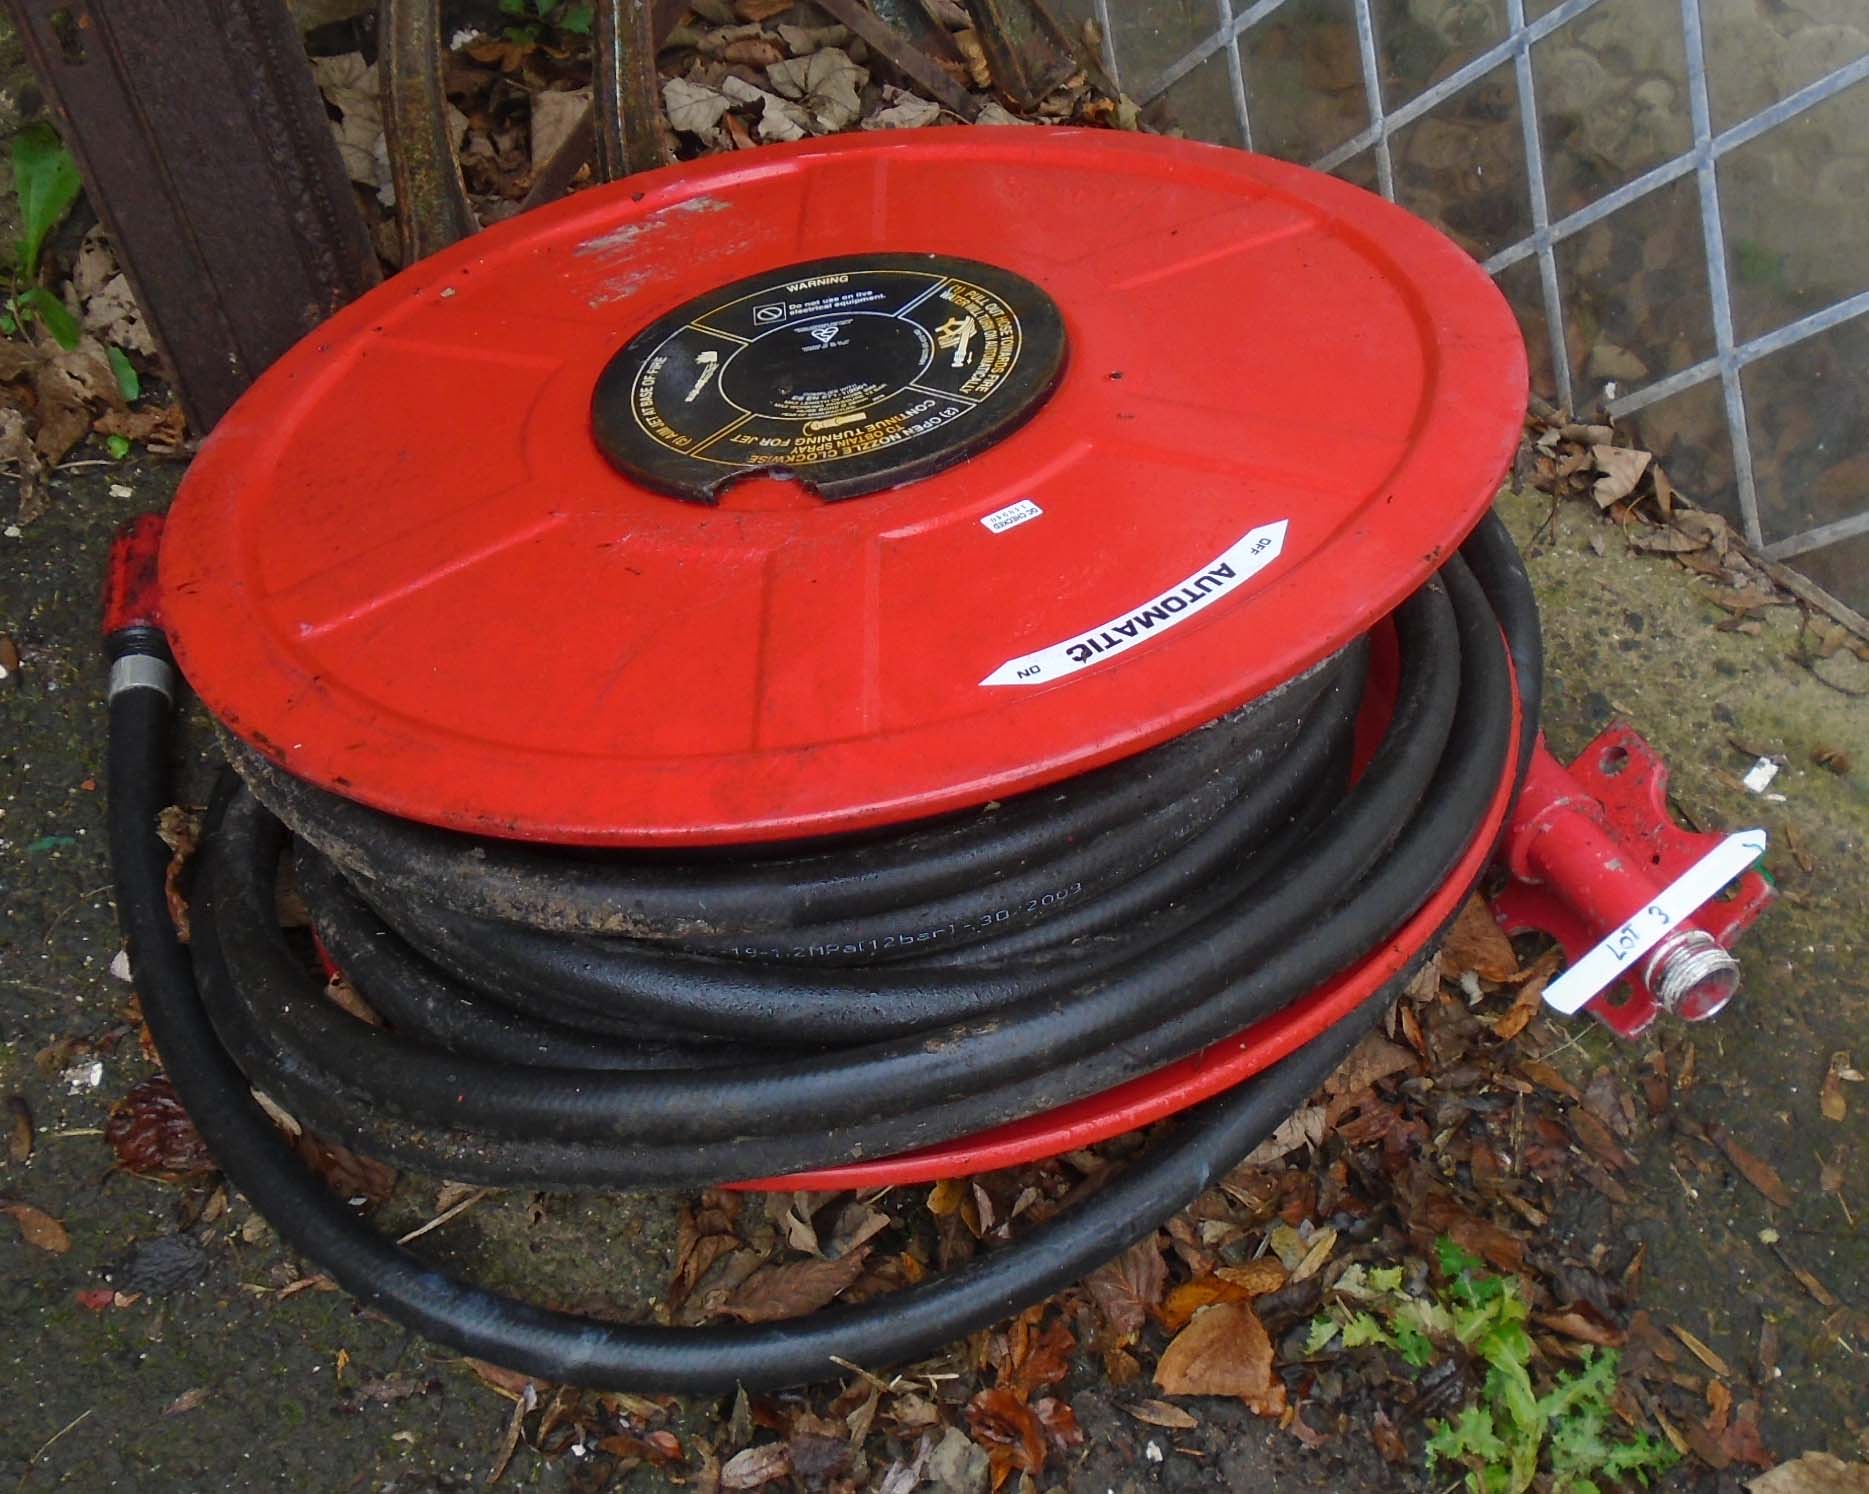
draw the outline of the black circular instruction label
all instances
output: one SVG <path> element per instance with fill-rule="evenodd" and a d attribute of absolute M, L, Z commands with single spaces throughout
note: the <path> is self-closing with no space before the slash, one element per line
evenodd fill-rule
<path fill-rule="evenodd" d="M 800 263 L 734 282 L 670 312 L 632 338 L 604 369 L 593 395 L 594 438 L 613 464 L 626 475 L 678 496 L 708 503 L 731 478 L 761 469 L 794 476 L 828 499 L 850 498 L 900 484 L 952 465 L 1001 437 L 1029 417 L 1058 381 L 1065 359 L 1064 326 L 1055 303 L 1033 283 L 995 266 L 937 255 L 877 254 Z"/>

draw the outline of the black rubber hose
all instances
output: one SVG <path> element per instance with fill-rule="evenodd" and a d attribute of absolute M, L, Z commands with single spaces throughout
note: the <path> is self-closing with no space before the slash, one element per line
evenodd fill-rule
<path fill-rule="evenodd" d="M 1081 887 L 1086 872 L 1069 852 L 1024 872 L 1017 902 L 1037 905 L 1030 920 L 1012 917 L 975 932 L 964 955 L 990 968 L 954 970 L 948 941 L 876 954 L 876 964 L 855 965 L 857 945 L 848 945 L 842 969 L 794 961 L 796 946 L 817 936 L 814 930 L 791 931 L 781 947 L 753 943 L 730 956 L 695 958 L 688 946 L 559 934 L 463 915 L 396 886 L 360 881 L 357 889 L 395 931 L 462 983 L 533 1013 L 557 1009 L 574 1025 L 608 1014 L 651 1029 L 735 1034 L 787 1042 L 851 1042 L 923 1031 L 940 1022 L 984 1016 L 1025 1000 L 1057 994 L 1106 973 L 1162 935 L 1136 915 L 1162 909 L 1216 882 L 1239 886 L 1278 859 L 1261 853 L 1346 753 L 1361 692 L 1350 680 L 1338 680 L 1315 703 L 1315 712 L 1272 753 L 1245 751 L 1245 767 L 1264 769 L 1249 789 L 1217 774 L 1195 786 L 1202 792 L 1217 785 L 1229 800 L 1217 813 L 1203 814 L 1194 834 L 1150 837 L 1147 829 L 1102 832 L 1098 841 L 1150 840 L 1149 852 L 1113 888 L 1051 904 L 1040 889 Z M 895 926 L 907 930 L 941 929 L 1006 903 L 1005 882 L 997 879 L 967 894 L 971 906 L 904 909 Z M 1028 933 L 1042 944 L 1107 935 L 1063 964 L 1012 964 L 1013 935 Z"/>
<path fill-rule="evenodd" d="M 647 1183 L 704 1162 L 716 1177 L 771 1171 L 757 1159 L 823 1143 L 824 1120 L 796 1107 L 827 1071 L 826 1095 L 849 1094 L 847 1074 L 893 1073 L 889 1041 L 749 1069 L 737 1059 L 709 1076 L 660 1073 L 645 1049 L 618 1070 L 573 1055 L 599 1037 L 520 1013 L 496 1013 L 447 980 L 422 989 L 398 1016 L 435 1043 L 421 1060 L 499 1083 L 503 1017 L 520 1040 L 505 1058 L 531 1084 L 561 1068 L 604 1097 L 582 1105 L 566 1092 L 478 1107 L 493 1135 L 445 1123 L 462 1117 L 435 1092 L 399 1096 L 386 1118 L 372 1108 L 388 1075 L 341 1072 L 365 1030 L 322 1000 L 271 923 L 270 892 L 283 835 L 243 793 L 223 793 L 216 811 L 236 832 L 209 838 L 196 902 L 194 970 L 169 924 L 157 814 L 166 805 L 168 700 L 154 688 L 128 688 L 112 698 L 110 775 L 112 845 L 120 908 L 147 1017 L 174 1084 L 230 1178 L 292 1242 L 359 1297 L 441 1341 L 536 1374 L 583 1384 L 706 1391 L 797 1383 L 833 1373 L 837 1359 L 879 1367 L 919 1354 L 1050 1293 L 1142 1236 L 1250 1150 L 1330 1071 L 1429 947 L 1354 1016 L 1269 1072 L 1192 1112 L 1123 1176 L 1013 1245 L 947 1277 L 875 1302 L 757 1328 L 691 1330 L 617 1327 L 540 1309 L 448 1279 L 369 1231 L 297 1161 L 250 1094 L 253 1081 L 283 1080 L 313 1126 L 387 1141 L 455 1177 L 464 1158 L 544 1165 L 540 1177 Z M 1046 952 L 1036 927 L 1007 942 L 1014 958 L 1071 965 L 1080 945 L 1121 947 L 1084 990 L 1013 1002 L 981 1030 L 955 1029 L 958 1047 L 982 1041 L 997 1067 L 945 1069 L 935 1081 L 905 1069 L 931 1103 L 906 1132 L 857 1105 L 838 1142 L 882 1125 L 884 1138 L 955 1134 L 1021 1087 L 1025 1112 L 1160 1064 L 1279 1007 L 1389 935 L 1450 875 L 1499 788 L 1511 728 L 1497 615 L 1512 631 L 1536 624 L 1522 576 L 1491 543 L 1468 545 L 1480 582 L 1449 566 L 1451 605 L 1432 587 L 1408 611 L 1403 696 L 1384 748 L 1342 805 L 1305 804 L 1259 849 L 1276 848 L 1279 883 L 1265 899 L 1238 900 L 1262 875 L 1149 911 L 1138 934 L 1102 932 Z M 865 893 L 837 887 L 834 849 L 758 854 L 749 886 L 743 868 L 689 864 L 672 874 L 623 921 L 678 939 L 721 924 L 680 915 L 680 885 L 713 879 L 755 924 L 780 906 L 793 925 L 877 911 Z M 477 918 L 550 894 L 548 857 L 522 853 L 470 899 Z M 977 818 L 904 835 L 972 867 L 1007 866 Z M 694 1125 L 669 1112 L 697 1089 L 740 1088 L 734 1113 L 769 1129 L 755 1144 L 714 1121 Z M 1121 763 L 1082 798 L 1055 791 L 1076 824 L 1096 822 L 1085 801 L 1161 804 L 1162 782 L 1141 797 L 1121 783 Z M 1152 756 L 1172 799 L 1177 773 L 1223 771 L 1226 751 L 1196 752 L 1184 740 Z M 1081 1052 L 1033 1081 L 1006 1068 L 1038 1033 Z M 886 882 L 944 896 L 905 870 L 886 837 L 852 848 Z M 570 856 L 574 928 L 596 886 L 616 890 L 615 867 Z M 1067 855 L 1071 837 L 1049 841 L 1022 806 L 1007 818 L 1015 842 Z M 1256 939 L 1238 929 L 1284 895 L 1306 918 L 1271 920 L 1283 935 Z M 810 896 L 768 895 L 766 868 L 806 867 Z M 1536 654 L 1513 632 L 1521 693 L 1536 701 Z M 943 956 L 923 976 L 950 981 L 967 961 Z M 456 857 L 441 882 L 474 874 Z M 1148 968 L 1166 963 L 1173 977 L 1151 985 Z M 1330 793 L 1341 777 L 1325 770 L 1315 782 Z M 1156 996 L 1138 1022 L 1134 1002 Z"/>
<path fill-rule="evenodd" d="M 1523 783 L 1537 740 L 1544 690 L 1544 659 L 1542 629 L 1535 594 L 1521 553 L 1503 522 L 1490 513 L 1464 542 L 1460 554 L 1485 594 L 1504 634 L 1513 665 L 1516 690 L 1526 728 L 1519 739 L 1514 792 Z"/>
<path fill-rule="evenodd" d="M 376 883 L 422 885 L 448 908 L 543 929 L 673 939 L 770 932 L 898 909 L 973 887 L 1009 862 L 1043 858 L 1172 805 L 1204 774 L 1222 770 L 1259 737 L 1286 729 L 1355 657 L 1339 653 L 1226 717 L 1144 754 L 1025 795 L 999 807 L 949 816 L 909 830 L 679 857 L 585 854 L 469 835 L 387 817 L 286 774 L 232 735 L 222 732 L 223 752 L 273 812 L 357 878 Z"/>
<path fill-rule="evenodd" d="M 1435 582 L 1403 608 L 1404 666 L 1400 699 L 1382 748 L 1352 792 L 1250 912 L 1225 901 L 1168 944 L 1148 944 L 1061 1001 L 1050 995 L 1021 1000 L 981 1020 L 921 1028 L 914 1035 L 728 1071 L 626 1073 L 530 1069 L 436 1053 L 403 1036 L 363 1026 L 297 980 L 270 906 L 280 836 L 264 832 L 271 819 L 243 794 L 233 795 L 204 850 L 194 936 L 200 959 L 223 954 L 233 978 L 207 984 L 214 1019 L 245 1068 L 261 1070 L 290 1109 L 355 1103 L 362 1111 L 510 1139 L 589 1142 L 638 1159 L 660 1144 L 677 1144 L 701 1181 L 717 1169 L 702 1158 L 726 1143 L 725 1167 L 766 1173 L 921 1146 L 1085 1096 L 1189 1054 L 1293 999 L 1401 923 L 1440 878 L 1445 826 L 1477 823 L 1500 771 L 1471 748 L 1501 741 L 1509 684 L 1491 615 L 1457 562 L 1448 578 L 1466 593 L 1455 608 Z M 1418 815 L 1463 705 L 1467 720 L 1458 740 L 1475 768 L 1432 813 Z M 625 1183 L 638 1162 L 618 1163 L 606 1180 Z M 418 1162 L 384 1133 L 376 1147 Z"/>

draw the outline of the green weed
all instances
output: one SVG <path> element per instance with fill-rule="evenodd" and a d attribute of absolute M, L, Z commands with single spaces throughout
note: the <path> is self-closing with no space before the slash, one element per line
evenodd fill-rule
<path fill-rule="evenodd" d="M 1480 1397 L 1450 1420 L 1430 1422 L 1426 1453 L 1429 1470 L 1445 1462 L 1464 1466 L 1469 1494 L 1524 1494 L 1545 1464 L 1558 1494 L 1600 1494 L 1602 1479 L 1647 1481 L 1679 1460 L 1673 1449 L 1642 1432 L 1627 1438 L 1611 1422 L 1620 1356 L 1612 1351 L 1588 1351 L 1580 1369 L 1559 1373 L 1547 1393 L 1538 1394 L 1531 1372 L 1535 1349 L 1527 1328 L 1529 1309 L 1516 1280 L 1487 1272 L 1482 1261 L 1444 1236 L 1435 1244 L 1441 1282 L 1428 1296 L 1406 1291 L 1404 1269 L 1352 1267 L 1335 1284 L 1333 1310 L 1312 1321 L 1306 1350 L 1314 1355 L 1335 1341 L 1348 1349 L 1375 1345 L 1393 1351 L 1417 1371 L 1462 1351 L 1486 1367 Z"/>

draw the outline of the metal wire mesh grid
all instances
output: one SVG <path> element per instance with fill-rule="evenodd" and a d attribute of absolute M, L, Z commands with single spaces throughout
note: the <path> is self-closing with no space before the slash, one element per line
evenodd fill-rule
<path fill-rule="evenodd" d="M 1786 515 L 1808 514 L 1808 505 L 1780 499 L 1769 485 L 1786 481 L 1782 470 L 1768 474 L 1766 511 L 1754 451 L 1758 414 L 1748 417 L 1747 369 L 1869 314 L 1869 288 L 1860 288 L 1762 331 L 1741 330 L 1736 319 L 1729 214 L 1723 210 L 1721 163 L 1857 87 L 1869 96 L 1869 52 L 1856 56 L 1720 129 L 1710 92 L 1704 0 L 1633 0 L 1645 25 L 1677 23 L 1684 97 L 1675 103 L 1683 148 L 1569 211 L 1553 212 L 1553 142 L 1545 137 L 1538 47 L 1590 12 L 1613 13 L 1612 0 L 1530 0 L 1478 0 L 1494 9 L 1495 36 L 1417 87 L 1383 52 L 1379 25 L 1403 0 L 1080 0 L 1071 8 L 1096 20 L 1103 34 L 1105 64 L 1126 92 L 1147 106 L 1200 86 L 1207 107 L 1188 111 L 1187 132 L 1305 160 L 1316 168 L 1360 178 L 1393 201 L 1397 196 L 1397 138 L 1482 81 L 1510 73 L 1522 139 L 1524 201 L 1510 241 L 1484 249 L 1483 264 L 1494 275 L 1536 270 L 1535 289 L 1521 275 L 1515 285 L 1528 332 L 1550 343 L 1540 392 L 1567 410 L 1600 395 L 1615 416 L 1631 416 L 1691 390 L 1717 395 L 1730 450 L 1730 478 L 1715 499 L 1773 558 L 1824 558 L 1816 573 L 1855 607 L 1868 607 L 1869 483 L 1828 499 L 1822 522 L 1788 526 Z M 1656 204 L 1678 182 L 1698 198 L 1694 275 L 1707 345 L 1655 374 L 1580 389 L 1568 340 L 1578 275 L 1563 260 L 1587 229 Z M 1281 13 L 1318 15 L 1322 6 L 1343 19 L 1345 68 L 1360 74 L 1360 127 L 1319 153 L 1281 129 L 1287 99 L 1258 97 L 1242 52 Z M 1858 412 L 1842 442 L 1869 451 L 1869 430 Z M 1857 284 L 1869 287 L 1869 247 L 1858 246 L 1865 269 Z"/>

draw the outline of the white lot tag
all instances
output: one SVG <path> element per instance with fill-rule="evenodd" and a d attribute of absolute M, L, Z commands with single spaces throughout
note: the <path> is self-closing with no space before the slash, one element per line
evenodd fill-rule
<path fill-rule="evenodd" d="M 1731 834 L 1687 871 L 1546 987 L 1542 999 L 1561 1013 L 1574 1014 L 1627 970 L 1680 922 L 1751 865 L 1766 850 L 1767 833 L 1761 828 Z"/>

